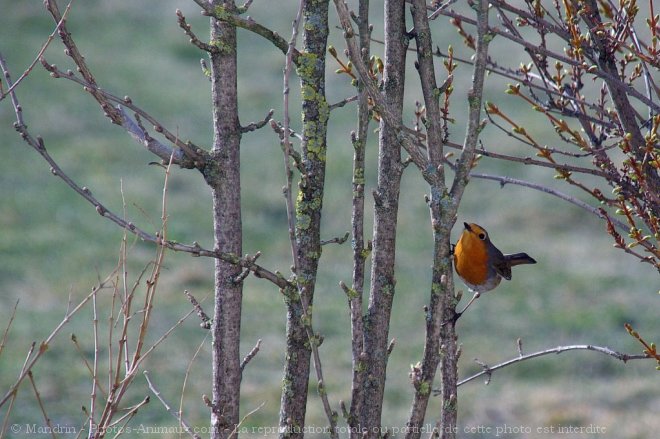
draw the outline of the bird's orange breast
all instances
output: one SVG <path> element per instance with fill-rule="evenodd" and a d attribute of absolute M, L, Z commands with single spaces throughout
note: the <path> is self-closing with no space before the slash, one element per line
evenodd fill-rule
<path fill-rule="evenodd" d="M 463 280 L 470 286 L 477 286 L 485 283 L 488 275 L 488 254 L 485 242 L 468 232 L 464 232 L 455 247 L 454 252 L 454 263 L 456 271 Z"/>

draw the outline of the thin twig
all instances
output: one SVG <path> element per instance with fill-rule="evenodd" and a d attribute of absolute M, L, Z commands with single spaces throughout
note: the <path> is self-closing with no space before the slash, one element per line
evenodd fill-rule
<path fill-rule="evenodd" d="M 137 409 L 149 401 L 148 396 L 139 404 L 129 409 L 128 413 L 113 421 L 119 409 L 119 404 L 133 382 L 141 363 L 156 346 L 143 353 L 143 349 L 153 308 L 154 299 L 165 255 L 165 248 L 158 242 L 157 253 L 150 277 L 146 282 L 146 292 L 143 306 L 139 313 L 142 318 L 136 332 L 135 346 L 130 353 L 127 345 L 130 335 L 134 333 L 129 331 L 129 322 L 136 316 L 131 314 L 131 305 L 138 282 L 134 284 L 130 292 L 127 288 L 127 281 L 124 276 L 123 280 L 125 297 L 122 304 L 123 324 L 121 336 L 118 341 L 120 348 L 117 356 L 114 381 L 97 425 L 100 431 L 104 431 L 123 422 L 128 423 L 136 413 Z M 167 194 L 168 180 L 173 157 L 170 157 L 170 162 L 166 170 L 163 186 L 163 192 L 161 218 L 161 228 L 156 237 L 164 240 L 167 236 Z M 124 357 L 124 376 L 120 380 L 120 360 Z M 95 427 L 93 414 L 90 414 L 90 428 Z M 119 265 L 123 265 L 126 261 L 122 254 L 122 260 Z M 146 271 L 146 266 L 140 277 Z M 127 270 L 123 270 L 125 276 Z"/>
<path fill-rule="evenodd" d="M 568 351 L 579 350 L 586 350 L 598 352 L 612 357 L 625 363 L 630 360 L 648 359 L 648 356 L 639 354 L 626 354 L 618 352 L 606 347 L 591 345 L 570 345 L 568 346 L 560 346 L 540 351 L 525 355 L 521 355 L 493 366 L 486 366 L 482 371 L 462 380 L 458 382 L 458 386 L 465 384 L 475 379 L 485 375 L 490 376 L 494 372 L 505 367 L 524 361 L 535 358 L 552 354 L 560 354 Z"/>
<path fill-rule="evenodd" d="M 28 371 L 28 377 L 30 381 L 36 398 L 41 411 L 44 418 L 45 423 L 49 430 L 53 439 L 56 439 L 55 431 L 52 425 L 51 420 L 47 414 L 45 407 L 41 398 L 40 393 L 37 388 L 32 371 Z"/>
<path fill-rule="evenodd" d="M 575 205 L 595 215 L 602 219 L 606 219 L 601 210 L 590 205 L 576 198 L 562 192 L 540 184 L 505 176 L 501 176 L 488 174 L 471 172 L 470 177 L 495 181 L 499 182 L 502 187 L 507 184 L 512 184 L 530 188 L 549 194 Z M 610 221 L 623 231 L 628 231 L 629 227 L 622 222 L 614 218 L 610 218 Z"/>
<path fill-rule="evenodd" d="M 184 290 L 184 293 L 190 302 L 193 306 L 197 314 L 202 321 L 200 324 L 201 327 L 205 329 L 210 329 L 212 320 L 205 312 L 201 306 L 201 305 L 197 300 L 188 290 Z"/>
<path fill-rule="evenodd" d="M 348 239 L 350 236 L 350 232 L 346 232 L 343 236 L 339 237 L 335 237 L 327 240 L 321 240 L 320 244 L 323 246 L 323 245 L 332 244 L 336 244 L 340 245 L 345 243 Z"/>
<path fill-rule="evenodd" d="M 91 377 L 93 377 L 97 382 L 97 386 L 105 396 L 107 392 L 103 389 L 98 381 L 98 377 L 95 377 L 94 370 L 85 356 L 82 350 L 75 334 L 71 334 L 71 340 L 75 348 L 88 371 Z"/>
<path fill-rule="evenodd" d="M 262 341 L 262 339 L 258 339 L 255 345 L 252 349 L 245 357 L 242 361 L 240 365 L 240 368 L 242 372 L 244 369 L 247 365 L 257 354 L 259 352 Z"/>
<path fill-rule="evenodd" d="M 199 345 L 192 357 L 188 363 L 184 377 L 179 403 L 179 407 L 178 414 L 182 417 L 184 402 L 184 398 L 187 382 L 190 375 L 191 370 L 195 360 L 201 351 L 204 345 L 210 334 L 208 331 L 205 336 Z M 184 425 L 181 423 L 182 427 Z"/>
<path fill-rule="evenodd" d="M 554 163 L 546 162 L 528 157 L 518 157 L 497 153 L 483 149 L 477 149 L 477 154 L 490 158 L 528 165 L 536 166 L 554 169 L 558 171 L 563 171 L 581 173 L 593 175 L 604 178 L 606 178 L 607 174 L 596 168 L 589 168 L 567 164 L 568 163 Z M 454 144 L 447 144 L 454 149 Z"/>
<path fill-rule="evenodd" d="M 483 91 L 488 54 L 488 49 L 490 38 L 487 37 L 488 27 L 488 7 L 481 2 L 476 23 L 478 33 L 474 68 L 471 88 L 468 94 L 468 121 L 463 151 L 457 163 L 456 174 L 451 189 L 452 203 L 459 203 L 468 180 L 470 171 L 475 157 L 480 131 Z M 485 7 L 485 11 L 481 10 Z"/>
<path fill-rule="evenodd" d="M 2 101 L 6 96 L 11 94 L 20 83 L 30 74 L 34 67 L 39 61 L 52 41 L 62 25 L 65 21 L 72 6 L 73 0 L 70 0 L 65 10 L 52 33 L 51 33 L 33 61 L 23 73 L 13 84 L 9 84 L 9 87 L 7 91 L 2 91 L 0 88 L 0 101 Z M 0 52 L 0 58 L 2 58 L 2 54 Z"/>
<path fill-rule="evenodd" d="M 107 117 L 115 123 L 121 125 L 121 117 L 118 112 L 108 101 L 103 95 L 97 92 L 96 81 L 83 56 L 72 37 L 66 25 L 66 20 L 61 25 L 60 29 L 58 33 L 62 42 L 67 49 L 65 53 L 73 60 L 77 67 L 78 71 L 86 81 L 95 86 L 87 90 L 93 97 L 101 107 Z M 55 21 L 59 22 L 62 17 L 57 4 L 56 0 L 44 0 L 44 5 Z"/>
<path fill-rule="evenodd" d="M 11 397 L 9 405 L 7 409 L 4 414 L 4 418 L 2 426 L 0 429 L 0 437 L 4 438 L 5 436 L 6 430 L 9 424 L 10 415 L 14 406 L 14 403 L 16 399 L 17 393 L 17 388 L 10 395 Z"/>
<path fill-rule="evenodd" d="M 111 429 L 116 426 L 121 422 L 125 421 L 123 426 L 124 428 L 141 407 L 149 403 L 151 398 L 147 395 L 141 402 L 124 410 L 128 411 L 127 413 L 118 419 L 107 426 L 108 429 Z M 119 431 L 118 435 L 122 433 L 126 429 L 122 428 L 116 429 Z"/>
<path fill-rule="evenodd" d="M 241 133 L 245 133 L 257 130 L 265 126 L 271 119 L 274 113 L 274 109 L 270 109 L 265 118 L 258 122 L 253 122 L 245 126 L 241 126 L 240 129 Z"/>
<path fill-rule="evenodd" d="M 96 294 L 96 290 L 102 287 L 105 283 L 116 272 L 116 268 L 111 275 L 102 283 L 93 288 L 93 292 L 89 294 L 71 310 L 67 312 L 63 319 L 47 337 L 39 344 L 39 348 L 34 356 L 32 354 L 36 345 L 37 344 L 33 343 L 28 356 L 16 381 L 8 390 L 5 395 L 0 401 L 0 408 L 16 393 L 18 388 L 29 372 L 48 349 L 50 344 L 58 333 L 68 324 L 73 316 Z"/>
<path fill-rule="evenodd" d="M 159 338 L 143 353 L 141 357 L 136 360 L 132 365 L 132 369 L 131 372 L 136 372 L 138 367 L 146 358 L 152 352 L 175 330 L 184 323 L 187 318 L 196 311 L 192 309 L 184 315 L 171 327 Z"/>
<path fill-rule="evenodd" d="M 130 363 L 130 368 L 135 370 L 138 359 L 143 360 L 142 350 L 153 308 L 153 303 L 165 256 L 165 249 L 159 242 L 156 260 L 150 278 L 147 282 L 147 293 L 145 296 L 141 323 L 139 329 L 137 340 L 137 344 L 133 354 L 133 358 Z M 167 207 L 167 191 L 170 172 L 173 159 L 172 155 L 165 173 L 163 186 L 161 218 L 162 224 L 161 229 L 157 236 L 160 240 L 167 241 L 167 226 L 168 222 Z"/>
<path fill-rule="evenodd" d="M 218 47 L 204 42 L 199 39 L 192 30 L 192 27 L 187 22 L 185 17 L 180 9 L 176 9 L 177 20 L 179 25 L 187 36 L 190 38 L 190 43 L 202 50 L 210 53 L 218 51 Z"/>
<path fill-rule="evenodd" d="M 587 107 L 594 110 L 599 110 L 594 104 L 582 101 L 579 97 L 569 95 L 558 89 L 549 88 L 545 85 L 535 83 L 532 79 L 544 80 L 541 76 L 529 72 L 527 77 L 515 69 L 503 67 L 497 64 L 493 59 L 489 58 L 486 69 L 490 74 L 494 74 L 509 79 L 516 81 L 527 88 L 539 90 L 549 95 L 556 96 Z M 610 129 L 616 127 L 613 123 L 598 119 L 588 115 L 582 115 L 593 122 Z M 453 54 L 452 60 L 473 67 L 474 63 L 473 59 L 462 58 Z M 432 55 L 434 56 L 446 59 L 450 57 L 436 48 Z M 385 41 L 371 37 L 371 41 L 383 45 Z M 547 108 L 550 111 L 557 111 L 566 114 L 564 110 L 554 109 Z M 416 52 L 416 47 L 407 49 L 412 52 Z M 581 154 L 583 156 L 589 154 Z"/>
<path fill-rule="evenodd" d="M 94 350 L 94 354 L 92 378 L 92 389 L 90 397 L 90 408 L 89 431 L 93 431 L 94 427 L 94 422 L 97 399 L 97 380 L 98 376 L 99 354 L 98 318 L 97 313 L 97 295 L 95 290 L 95 293 L 92 297 L 92 308 L 93 318 L 92 322 L 93 326 Z"/>
<path fill-rule="evenodd" d="M 43 57 L 41 61 L 44 68 L 55 78 L 63 78 L 82 85 L 86 91 L 95 93 L 108 101 L 118 104 L 114 109 L 119 118 L 119 124 L 139 143 L 145 146 L 151 152 L 166 161 L 174 153 L 176 158 L 175 162 L 183 167 L 201 167 L 209 158 L 208 152 L 189 141 L 185 142 L 181 141 L 179 137 L 166 128 L 146 111 L 134 104 L 131 98 L 127 96 L 121 98 L 101 88 L 94 83 L 78 77 L 71 71 L 63 72 L 56 65 L 48 63 Z M 174 149 L 158 141 L 146 133 L 137 122 L 133 122 L 123 108 L 128 108 L 152 124 L 155 131 L 161 134 L 170 142 L 179 148 Z"/>
<path fill-rule="evenodd" d="M 643 351 L 648 358 L 652 358 L 656 360 L 660 367 L 660 354 L 658 354 L 657 349 L 655 343 L 650 343 L 643 339 L 641 335 L 636 331 L 634 329 L 629 323 L 625 323 L 624 326 L 628 333 L 644 346 L 645 349 Z"/>
<path fill-rule="evenodd" d="M 241 426 L 248 418 L 259 410 L 265 405 L 265 401 L 258 406 L 254 409 L 247 413 L 236 426 L 233 430 L 228 437 L 230 439 L 237 437 L 237 433 L 239 430 Z"/>
<path fill-rule="evenodd" d="M 19 304 L 19 300 L 17 300 L 12 311 L 10 315 L 9 320 L 3 334 L 2 340 L 0 342 L 0 356 L 6 344 L 7 337 L 12 324 L 15 318 L 16 313 L 18 304 Z"/>
<path fill-rule="evenodd" d="M 150 378 L 149 373 L 146 369 L 143 374 L 148 384 L 148 386 L 151 391 L 159 400 L 165 408 L 168 413 L 169 413 L 177 419 L 185 432 L 195 439 L 201 439 L 201 437 L 195 433 L 189 425 L 183 418 L 180 413 L 173 409 L 162 396 L 160 391 L 153 383 Z"/>
<path fill-rule="evenodd" d="M 289 153 L 295 167 L 303 174 L 304 170 L 302 163 L 302 157 L 299 151 L 295 150 L 291 144 Z M 281 123 L 278 122 L 271 118 L 270 123 L 271 128 L 279 135 L 280 141 L 280 145 L 284 151 L 284 145 L 283 140 L 285 131 Z M 290 128 L 289 127 L 288 135 L 302 141 L 304 137 Z"/>
<path fill-rule="evenodd" d="M 242 6 L 238 8 L 239 13 L 243 13 L 247 12 L 253 1 L 254 0 L 247 0 Z"/>
<path fill-rule="evenodd" d="M 358 95 L 355 95 L 348 97 L 336 103 L 329 105 L 328 109 L 331 111 L 335 109 L 340 108 L 346 105 L 347 104 L 358 100 Z"/>
<path fill-rule="evenodd" d="M 441 4 L 437 6 L 433 5 L 428 8 L 437 8 L 428 16 L 428 20 L 431 21 L 435 20 L 440 13 L 445 9 L 455 3 L 458 0 L 447 0 Z"/>
<path fill-rule="evenodd" d="M 291 148 L 291 144 L 288 136 L 284 135 L 282 139 L 284 150 L 284 165 L 285 169 L 286 185 L 283 190 L 286 202 L 290 244 L 291 248 L 294 274 L 298 275 L 300 264 L 296 239 L 295 234 L 295 209 L 293 201 L 292 186 L 293 173 L 290 164 Z M 292 66 L 292 58 L 296 43 L 300 21 L 304 4 L 304 0 L 300 0 L 296 16 L 292 24 L 292 34 L 288 45 L 283 76 L 283 129 L 284 133 L 288 133 L 290 120 L 289 115 L 289 78 Z"/>

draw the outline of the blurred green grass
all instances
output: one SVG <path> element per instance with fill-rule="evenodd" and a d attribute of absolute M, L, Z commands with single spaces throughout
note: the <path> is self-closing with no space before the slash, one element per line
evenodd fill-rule
<path fill-rule="evenodd" d="M 595 343 L 626 352 L 640 352 L 640 346 L 623 331 L 623 322 L 629 322 L 652 340 L 660 331 L 657 316 L 658 278 L 654 270 L 613 249 L 600 220 L 555 199 L 526 189 L 475 180 L 468 186 L 458 219 L 483 224 L 503 252 L 525 250 L 540 262 L 535 266 L 517 268 L 512 281 L 480 299 L 458 324 L 462 348 L 461 377 L 481 370 L 474 357 L 491 365 L 517 355 L 515 340 L 521 337 L 526 353 L 562 344 Z M 0 102 L 0 138 L 3 142 L 0 176 L 0 322 L 7 321 L 16 300 L 20 299 L 17 315 L 0 362 L 0 394 L 14 382 L 31 341 L 43 339 L 62 319 L 69 300 L 84 298 L 98 278 L 115 268 L 122 233 L 47 171 L 47 165 L 12 132 L 13 112 L 8 101 Z M 199 69 L 200 54 L 177 27 L 174 9 L 181 8 L 200 37 L 207 35 L 207 21 L 192 2 L 139 0 L 132 2 L 87 2 L 75 4 L 67 23 L 102 87 L 116 94 L 127 95 L 181 137 L 208 146 L 211 140 L 209 84 Z M 488 388 L 475 381 L 464 386 L 459 397 L 459 425 L 607 425 L 607 438 L 645 438 L 660 427 L 657 417 L 660 395 L 650 390 L 654 372 L 651 363 L 623 364 L 595 353 L 568 353 L 517 365 L 495 374 Z M 38 65 L 18 91 L 30 131 L 43 136 L 48 149 L 69 175 L 88 188 L 111 209 L 121 213 L 125 201 L 128 217 L 152 232 L 159 222 L 163 177 L 161 168 L 146 165 L 155 159 L 104 118 L 96 105 L 77 85 L 50 78 Z M 386 426 L 404 426 L 412 394 L 408 368 L 422 357 L 423 307 L 428 301 L 431 236 L 423 182 L 411 165 L 404 175 L 401 201 L 397 285 L 390 337 L 398 340 L 388 367 Z M 261 264 L 287 274 L 289 262 L 285 210 L 280 188 L 284 183 L 281 152 L 275 136 L 265 129 L 245 136 L 242 143 L 244 252 L 262 251 Z M 260 337 L 263 347 L 244 372 L 242 414 L 264 405 L 244 422 L 247 427 L 276 426 L 283 359 L 285 308 L 276 288 L 250 277 L 245 283 L 242 352 L 247 353 Z M 329 395 L 334 406 L 350 397 L 350 322 L 345 298 L 337 282 L 351 280 L 350 245 L 324 247 L 315 302 L 315 328 L 326 337 L 321 349 Z M 64 330 L 35 369 L 35 379 L 51 418 L 60 425 L 80 425 L 91 390 L 88 373 L 67 336 L 74 332 L 90 358 L 92 354 L 91 310 L 87 307 Z M 281 120 L 282 55 L 257 37 L 239 31 L 240 121 L 261 120 L 271 107 Z M 351 149 L 348 133 L 354 128 L 354 106 L 333 111 L 330 127 L 323 238 L 339 236 L 350 229 Z M 187 288 L 200 299 L 212 293 L 213 261 L 169 253 L 158 294 L 150 341 L 154 341 L 190 309 L 182 291 Z M 175 240 L 212 247 L 211 195 L 198 174 L 176 169 L 169 183 L 169 236 Z M 40 2 L 0 2 L 0 46 L 16 79 L 32 60 L 53 27 Z M 190 359 L 206 336 L 193 316 L 168 338 L 145 365 L 166 399 L 177 407 Z M 191 367 L 183 399 L 185 416 L 193 425 L 208 426 L 208 412 L 200 396 L 211 393 L 208 338 Z M 281 2 L 276 9 L 267 1 L 255 1 L 249 14 L 286 36 L 298 2 Z M 570 193 L 572 189 L 552 179 L 552 171 L 483 160 L 478 170 L 537 181 Z M 462 66 L 455 83 L 453 140 L 461 143 L 469 69 Z M 33 394 L 23 387 L 12 414 L 12 423 L 42 423 Z M 490 77 L 486 95 L 517 118 L 526 118 L 530 111 L 502 93 L 505 83 Z M 486 147 L 513 154 L 532 155 L 490 125 L 483 136 Z M 145 425 L 177 425 L 153 397 L 136 421 Z M 354 93 L 346 78 L 332 74 L 336 66 L 330 64 L 327 88 L 331 104 Z M 130 255 L 132 277 L 154 256 L 152 246 L 137 242 Z M 452 30 L 437 24 L 436 42 L 441 48 L 451 44 L 465 59 L 469 56 Z M 309 425 L 327 424 L 311 378 Z M 370 194 L 375 180 L 376 133 L 370 138 L 366 194 Z M 411 122 L 414 101 L 422 98 L 410 67 L 406 121 Z M 65 69 L 71 67 L 56 40 L 45 57 Z M 127 402 L 135 403 L 150 393 L 140 377 Z M 550 140 L 553 132 L 530 117 L 528 129 L 542 130 Z M 504 42 L 495 40 L 492 47 L 495 56 L 511 52 Z M 441 404 L 435 399 L 426 420 L 434 423 Z M 376 36 L 381 30 L 378 7 L 373 10 Z M 332 43 L 342 49 L 339 32 L 333 30 Z M 295 86 L 291 114 L 297 114 Z"/>

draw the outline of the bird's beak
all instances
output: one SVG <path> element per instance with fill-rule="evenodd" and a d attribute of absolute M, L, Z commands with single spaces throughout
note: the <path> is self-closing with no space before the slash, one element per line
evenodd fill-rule
<path fill-rule="evenodd" d="M 464 222 L 464 227 L 467 231 L 471 231 L 470 225 L 468 223 Z"/>

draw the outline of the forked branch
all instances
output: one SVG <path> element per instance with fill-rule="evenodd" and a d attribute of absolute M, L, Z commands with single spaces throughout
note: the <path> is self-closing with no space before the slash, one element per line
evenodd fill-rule
<path fill-rule="evenodd" d="M 485 375 L 489 382 L 493 372 L 518 363 L 540 357 L 553 354 L 560 354 L 566 352 L 580 350 L 586 350 L 605 354 L 625 363 L 630 360 L 636 360 L 649 359 L 649 355 L 635 354 L 627 354 L 616 351 L 606 347 L 591 345 L 570 345 L 566 346 L 560 346 L 528 354 L 518 356 L 509 360 L 491 366 L 481 363 L 483 370 L 459 381 L 458 387 Z M 434 390 L 434 394 L 438 395 L 438 390 Z"/>
<path fill-rule="evenodd" d="M 44 140 L 40 137 L 33 137 L 28 130 L 23 118 L 23 110 L 14 91 L 10 94 L 16 117 L 14 127 L 19 133 L 22 139 L 36 151 L 49 164 L 51 173 L 62 180 L 85 200 L 93 205 L 98 214 L 109 220 L 143 240 L 161 245 L 170 250 L 185 252 L 195 256 L 213 257 L 234 264 L 250 271 L 257 277 L 265 279 L 282 288 L 289 286 L 289 282 L 281 275 L 271 271 L 255 263 L 253 259 L 223 252 L 205 249 L 195 242 L 191 245 L 182 244 L 175 241 L 165 240 L 157 234 L 151 234 L 140 228 L 130 221 L 110 210 L 94 196 L 89 188 L 79 185 L 64 172 L 47 150 Z M 0 56 L 0 67 L 5 74 L 8 84 L 12 84 L 8 68 Z M 103 92 L 98 92 L 105 96 Z"/>

